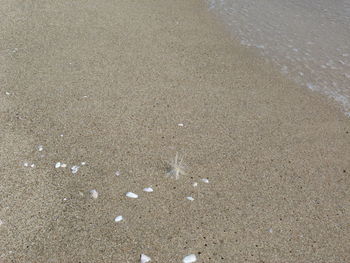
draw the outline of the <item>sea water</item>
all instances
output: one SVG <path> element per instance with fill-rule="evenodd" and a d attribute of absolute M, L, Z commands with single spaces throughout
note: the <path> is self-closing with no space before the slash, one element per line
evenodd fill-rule
<path fill-rule="evenodd" d="M 332 98 L 342 105 L 344 111 L 350 118 L 350 0 L 227 0 L 206 0 L 211 11 L 216 13 L 228 27 L 235 37 L 240 40 L 242 44 L 256 49 L 269 60 L 277 64 L 281 71 L 301 85 L 315 91 L 320 92 Z"/>

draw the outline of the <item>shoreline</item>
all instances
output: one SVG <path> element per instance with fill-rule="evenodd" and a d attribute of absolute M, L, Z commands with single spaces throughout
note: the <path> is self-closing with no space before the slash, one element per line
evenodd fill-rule
<path fill-rule="evenodd" d="M 336 11 L 345 10 L 346 2 L 340 2 L 334 5 L 316 1 L 310 2 L 277 3 L 266 1 L 253 1 L 247 6 L 244 1 L 224 1 L 220 4 L 214 0 L 210 5 L 209 9 L 213 14 L 223 25 L 228 33 L 245 46 L 252 49 L 266 60 L 274 64 L 278 71 L 298 85 L 316 92 L 330 98 L 340 105 L 345 115 L 349 117 L 350 102 L 347 88 L 350 82 L 350 77 L 347 73 L 350 62 L 348 58 L 350 50 L 346 44 L 350 38 L 347 30 L 346 24 L 350 23 L 346 15 L 346 11 L 342 11 L 342 16 L 338 16 Z M 311 13 L 314 8 L 318 11 Z"/>
<path fill-rule="evenodd" d="M 74 1 L 76 2 L 27 3 L 5 0 L 0 8 L 7 16 L 1 24 L 4 36 L 0 43 L 2 50 L 18 50 L 0 55 L 2 70 L 0 92 L 0 116 L 2 139 L 0 143 L 0 175 L 2 179 L 0 217 L 0 262 L 138 262 L 141 254 L 149 256 L 153 262 L 180 262 L 186 255 L 195 254 L 200 262 L 350 262 L 346 244 L 350 234 L 347 230 L 349 220 L 350 122 L 330 99 L 297 86 L 283 76 L 259 55 L 235 42 L 205 8 L 203 1 L 149 2 Z M 176 180 L 166 177 L 166 161 L 174 157 L 177 151 L 185 156 L 187 174 Z M 128 191 L 138 194 L 139 198 L 131 199 L 124 196 Z M 54 168 L 57 162 L 67 163 L 68 168 Z M 72 166 L 80 166 L 76 175 L 69 170 Z M 143 192 L 144 187 L 153 187 L 154 193 Z M 90 191 L 96 189 L 98 198 L 91 198 Z M 123 222 L 114 222 L 116 216 L 123 216 Z M 25 162 L 36 167 L 24 167 Z"/>

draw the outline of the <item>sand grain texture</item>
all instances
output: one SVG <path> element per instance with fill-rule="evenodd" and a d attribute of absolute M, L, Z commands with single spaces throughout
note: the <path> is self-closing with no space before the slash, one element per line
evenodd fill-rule
<path fill-rule="evenodd" d="M 0 227 L 0 261 L 8 262 L 138 262 L 142 253 L 152 258 L 152 262 L 181 262 L 185 255 L 196 254 L 199 262 L 350 262 L 349 243 L 350 122 L 335 106 L 321 96 L 299 88 L 285 79 L 255 54 L 235 43 L 210 17 L 201 1 L 82 1 L 0 0 L 0 47 L 0 218 L 3 223 Z M 174 157 L 176 152 L 184 153 L 189 174 L 176 181 L 166 177 L 166 161 Z M 98 189 L 99 197 L 93 200 L 89 194 L 90 189 Z M 127 191 L 138 193 L 139 199 L 125 198 Z M 67 168 L 54 169 L 58 161 L 67 164 Z M 81 166 L 76 174 L 69 172 L 73 165 Z M 141 189 L 152 186 L 154 193 L 144 193 Z M 23 167 L 24 162 L 35 163 L 35 168 Z M 116 223 L 114 218 L 123 214 L 123 221 Z M 194 202 L 187 201 L 185 196 L 193 196 Z M 38 145 L 43 145 L 43 151 L 37 151 Z M 209 184 L 200 181 L 208 177 Z M 121 176 L 114 176 L 117 169 Z M 193 182 L 200 182 L 195 189 Z"/>

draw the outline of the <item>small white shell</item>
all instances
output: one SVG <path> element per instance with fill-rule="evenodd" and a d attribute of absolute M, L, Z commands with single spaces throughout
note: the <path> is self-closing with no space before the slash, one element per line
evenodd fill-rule
<path fill-rule="evenodd" d="M 34 168 L 35 166 L 35 164 L 31 164 L 31 168 Z"/>
<path fill-rule="evenodd" d="M 197 181 L 196 183 L 195 181 L 192 186 L 195 187 L 199 186 L 198 185 Z"/>
<path fill-rule="evenodd" d="M 127 192 L 126 195 L 127 197 L 132 198 L 138 198 L 138 195 L 134 193 L 130 192 Z"/>
<path fill-rule="evenodd" d="M 140 263 L 146 263 L 151 261 L 151 258 L 146 255 L 142 254 L 141 253 L 140 259 Z"/>
<path fill-rule="evenodd" d="M 6 92 L 5 93 L 6 95 L 10 95 L 12 93 Z"/>
<path fill-rule="evenodd" d="M 194 198 L 191 196 L 187 196 L 189 197 L 185 197 L 190 201 L 194 201 Z"/>
<path fill-rule="evenodd" d="M 143 191 L 148 192 L 153 192 L 153 189 L 150 187 L 146 187 L 148 188 L 144 188 Z"/>
<path fill-rule="evenodd" d="M 61 163 L 59 162 L 58 161 L 55 165 L 55 168 L 60 168 L 61 167 Z"/>
<path fill-rule="evenodd" d="M 116 171 L 115 174 L 116 176 L 120 176 L 121 172 L 120 174 L 120 171 Z"/>
<path fill-rule="evenodd" d="M 92 190 L 90 190 L 91 197 L 95 199 L 99 198 L 98 197 L 98 192 L 94 189 Z"/>
<path fill-rule="evenodd" d="M 80 167 L 78 166 L 73 166 L 72 168 L 71 166 L 71 171 L 73 174 L 77 173 Z"/>
<path fill-rule="evenodd" d="M 178 125 L 179 127 L 183 127 L 185 125 L 183 123 L 179 123 Z"/>
<path fill-rule="evenodd" d="M 43 151 L 43 146 L 41 145 L 38 146 L 38 151 Z"/>
<path fill-rule="evenodd" d="M 4 223 L 1 219 L 0 222 L 0 226 L 4 224 Z"/>
<path fill-rule="evenodd" d="M 81 162 L 82 167 L 83 166 L 86 165 L 86 162 Z"/>
<path fill-rule="evenodd" d="M 23 165 L 26 167 L 30 166 L 29 165 L 26 161 Z"/>
<path fill-rule="evenodd" d="M 189 263 L 196 262 L 197 260 L 196 256 L 193 254 L 191 254 L 183 258 L 183 263 Z"/>
<path fill-rule="evenodd" d="M 61 166 L 62 168 L 66 168 L 67 166 L 67 164 L 62 163 Z"/>
<path fill-rule="evenodd" d="M 117 216 L 114 221 L 117 222 L 119 222 L 123 220 L 123 216 Z"/>
<path fill-rule="evenodd" d="M 204 178 L 200 180 L 203 181 L 205 183 L 209 183 L 209 180 L 207 178 Z"/>

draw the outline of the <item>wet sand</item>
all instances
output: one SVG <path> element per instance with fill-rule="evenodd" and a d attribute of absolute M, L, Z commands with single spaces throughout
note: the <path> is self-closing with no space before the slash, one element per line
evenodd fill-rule
<path fill-rule="evenodd" d="M 141 253 L 148 255 L 155 262 L 179 262 L 188 254 L 196 254 L 199 262 L 350 262 L 349 247 L 350 122 L 335 104 L 320 95 L 301 88 L 286 79 L 256 54 L 235 42 L 210 15 L 203 1 L 49 1 L 2 0 L 0 31 L 0 210 L 0 261 L 5 262 L 138 262 Z M 174 157 L 177 152 L 184 154 L 188 173 L 177 181 L 166 177 L 166 161 Z M 126 198 L 125 193 L 130 191 L 140 195 L 137 199 Z M 94 188 L 100 193 L 96 200 L 88 192 Z M 68 168 L 55 168 L 56 162 L 66 163 Z M 70 168 L 75 165 L 81 166 L 76 174 L 71 173 Z M 155 192 L 147 193 L 141 189 L 152 186 Z M 125 219 L 120 222 L 113 221 L 120 214 Z M 201 182 L 208 177 L 209 183 Z"/>

